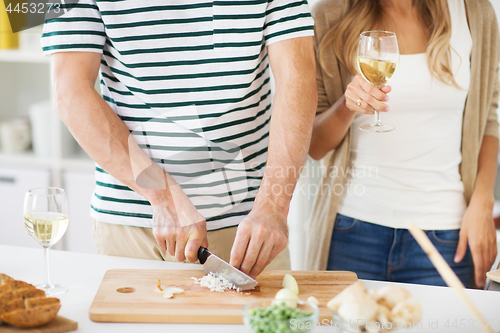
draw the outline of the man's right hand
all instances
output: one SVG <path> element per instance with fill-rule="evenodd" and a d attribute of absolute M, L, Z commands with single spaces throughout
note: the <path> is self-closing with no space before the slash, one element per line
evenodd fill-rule
<path fill-rule="evenodd" d="M 166 251 L 180 261 L 187 259 L 191 262 L 197 261 L 197 252 L 200 245 L 208 246 L 206 235 L 206 222 L 177 183 L 157 165 L 139 147 L 125 124 L 97 92 L 94 87 L 101 62 L 101 54 L 90 52 L 59 52 L 52 55 L 53 86 L 55 109 L 80 145 L 104 170 L 149 201 L 153 207 L 153 232 L 160 248 Z"/>
<path fill-rule="evenodd" d="M 168 187 L 169 194 L 166 199 L 159 202 L 152 203 L 153 211 L 153 233 L 158 244 L 161 250 L 166 251 L 178 261 L 181 262 L 187 259 L 190 262 L 195 262 L 198 258 L 198 250 L 200 246 L 208 247 L 206 221 L 182 190 L 178 184 Z"/>

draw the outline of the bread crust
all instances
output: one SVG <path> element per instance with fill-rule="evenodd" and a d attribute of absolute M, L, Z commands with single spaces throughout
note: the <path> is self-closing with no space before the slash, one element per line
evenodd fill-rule
<path fill-rule="evenodd" d="M 36 287 L 30 284 L 23 281 L 17 280 L 4 279 L 3 281 L 2 279 L 2 285 L 6 285 L 11 287 L 13 289 L 11 290 L 26 289 L 37 289 Z"/>
<path fill-rule="evenodd" d="M 56 317 L 61 305 L 59 298 L 47 298 L 44 291 L 39 289 L 32 285 L 23 281 L 13 279 L 0 273 L 0 324 L 5 323 L 21 328 L 31 328 L 43 325 L 51 321 Z"/>
<path fill-rule="evenodd" d="M 0 285 L 0 295 L 5 292 L 12 291 L 12 287 L 8 285 Z"/>
<path fill-rule="evenodd" d="M 13 280 L 13 278 L 9 276 L 4 274 L 0 274 L 0 284 L 2 284 L 2 281 L 5 280 Z"/>
<path fill-rule="evenodd" d="M 7 313 L 3 314 L 2 319 L 7 323 L 14 326 L 21 328 L 30 328 L 40 326 L 45 324 L 49 322 L 54 319 L 57 315 L 58 311 L 60 307 L 60 304 L 48 304 L 35 308 L 29 309 L 17 310 Z"/>
<path fill-rule="evenodd" d="M 45 293 L 44 291 L 39 289 L 24 288 L 22 289 L 14 290 L 13 292 L 15 296 L 24 300 L 29 298 L 40 297 L 45 297 Z"/>
<path fill-rule="evenodd" d="M 50 298 L 42 297 L 38 297 L 36 298 L 30 298 L 25 300 L 24 302 L 26 309 L 36 308 L 42 306 L 55 304 L 59 304 L 60 306 L 60 300 L 57 298 L 52 297 Z"/>

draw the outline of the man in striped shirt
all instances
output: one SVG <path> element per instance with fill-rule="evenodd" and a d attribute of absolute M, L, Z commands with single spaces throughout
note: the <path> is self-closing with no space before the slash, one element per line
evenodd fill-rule
<path fill-rule="evenodd" d="M 250 275 L 256 276 L 275 259 L 281 262 L 271 267 L 289 269 L 288 251 L 284 251 L 287 241 L 287 215 L 292 192 L 307 154 L 316 103 L 315 66 L 312 42 L 313 24 L 306 1 L 264 0 L 215 1 L 197 0 L 149 1 L 81 0 L 66 15 L 46 21 L 42 42 L 45 54 L 52 55 L 53 87 L 56 110 L 82 147 L 96 162 L 96 184 L 91 207 L 96 245 L 100 253 L 169 260 L 196 262 L 198 246 L 208 246 L 215 253 Z M 274 99 L 271 90 L 270 67 L 275 75 L 276 88 Z M 101 96 L 92 88 L 100 71 Z"/>

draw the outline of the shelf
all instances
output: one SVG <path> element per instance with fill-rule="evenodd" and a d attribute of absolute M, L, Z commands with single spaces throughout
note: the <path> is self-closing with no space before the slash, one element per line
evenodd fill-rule
<path fill-rule="evenodd" d="M 46 64 L 50 64 L 50 57 L 46 57 L 39 51 L 34 51 L 12 50 L 0 50 L 0 62 L 28 63 Z"/>
<path fill-rule="evenodd" d="M 32 151 L 27 151 L 27 152 L 11 154 L 0 153 L 0 166 L 35 168 L 55 168 L 65 171 L 92 172 L 95 168 L 95 163 L 87 156 L 83 154 L 77 154 L 68 158 L 56 159 L 41 157 L 36 156 Z"/>
<path fill-rule="evenodd" d="M 61 167 L 63 170 L 67 170 L 83 172 L 93 172 L 95 169 L 95 163 L 86 153 L 82 151 L 82 152 L 69 157 L 63 158 L 61 161 Z"/>
<path fill-rule="evenodd" d="M 0 165 L 17 166 L 32 168 L 33 167 L 39 167 L 50 168 L 53 164 L 52 159 L 48 158 L 42 158 L 37 156 L 31 151 L 27 151 L 27 152 L 7 154 L 8 153 L 0 153 Z"/>

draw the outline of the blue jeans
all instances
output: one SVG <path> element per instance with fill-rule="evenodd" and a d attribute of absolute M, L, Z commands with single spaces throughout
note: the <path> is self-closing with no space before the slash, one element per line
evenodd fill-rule
<path fill-rule="evenodd" d="M 396 229 L 362 221 L 339 214 L 337 215 L 330 249 L 327 270 L 338 270 L 353 271 L 362 279 L 411 283 L 441 286 L 447 286 L 425 253 L 412 236 L 407 229 Z M 469 288 L 471 284 L 471 254 L 469 248 L 462 262 L 458 263 L 453 262 L 459 239 L 459 229 L 455 230 L 437 230 L 425 231 L 428 237 L 465 286 Z"/>

